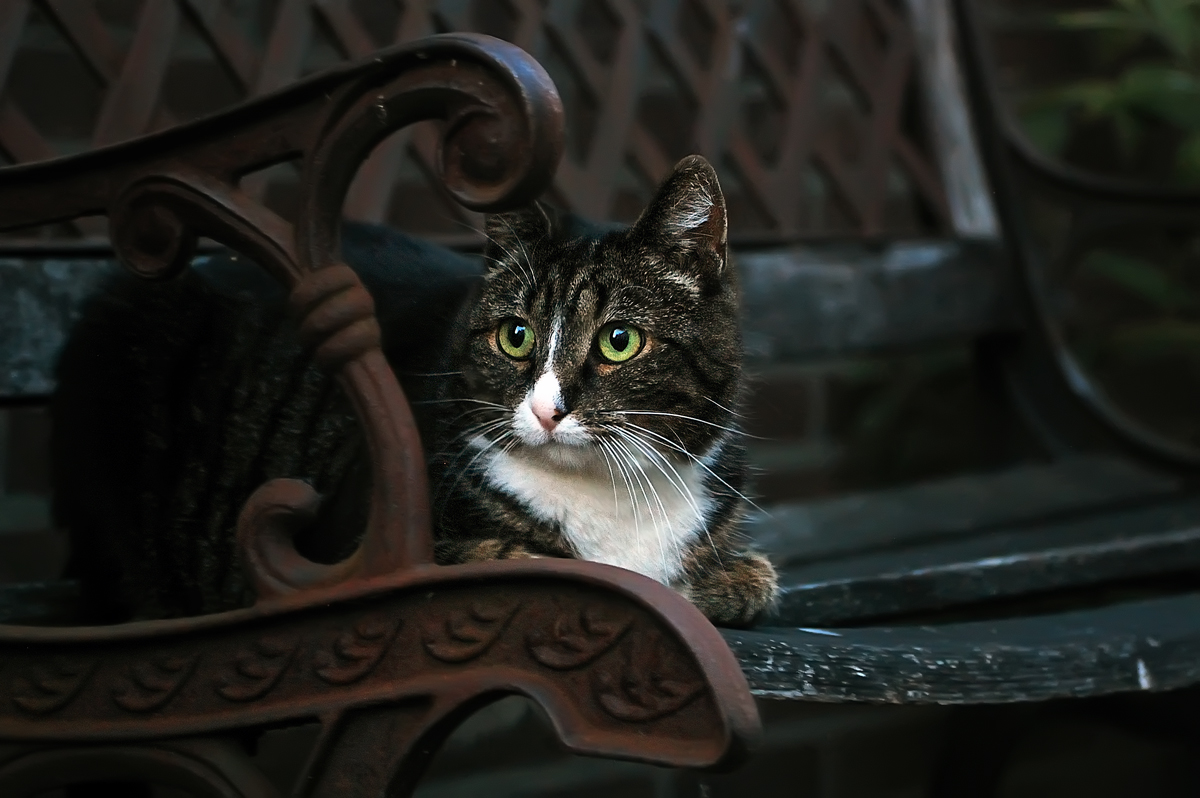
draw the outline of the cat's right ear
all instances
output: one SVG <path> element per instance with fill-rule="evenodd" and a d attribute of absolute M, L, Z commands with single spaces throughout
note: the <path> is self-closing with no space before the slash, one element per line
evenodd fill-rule
<path fill-rule="evenodd" d="M 485 226 L 486 239 L 484 253 L 489 263 L 495 265 L 513 261 L 519 255 L 524 259 L 526 250 L 533 243 L 552 234 L 554 223 L 551 211 L 538 201 L 524 207 L 504 213 L 487 215 Z"/>

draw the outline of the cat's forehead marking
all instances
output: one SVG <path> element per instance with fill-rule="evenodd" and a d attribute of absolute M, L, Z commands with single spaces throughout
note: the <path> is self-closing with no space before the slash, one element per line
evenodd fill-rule
<path fill-rule="evenodd" d="M 552 318 L 544 372 L 551 372 L 553 367 L 554 360 L 561 341 L 563 322 L 562 313 L 557 310 Z"/>

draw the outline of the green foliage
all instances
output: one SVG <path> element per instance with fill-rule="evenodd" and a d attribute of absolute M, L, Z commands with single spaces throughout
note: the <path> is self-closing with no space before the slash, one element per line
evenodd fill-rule
<path fill-rule="evenodd" d="M 1187 288 L 1148 260 L 1106 249 L 1098 249 L 1088 252 L 1080 266 L 1082 275 L 1103 279 L 1133 296 L 1149 304 L 1156 310 L 1172 313 L 1179 311 L 1195 309 L 1197 305 L 1196 298 Z"/>
<path fill-rule="evenodd" d="M 1055 28 L 1091 32 L 1098 67 L 1109 67 L 1128 62 L 1114 77 L 1078 81 L 1040 92 L 1029 98 L 1022 109 L 1022 120 L 1031 139 L 1046 151 L 1061 155 L 1074 122 L 1107 121 L 1115 131 L 1123 156 L 1130 158 L 1151 124 L 1167 124 L 1181 133 L 1182 141 L 1176 152 L 1174 178 L 1184 182 L 1200 182 L 1200 0 L 1112 0 L 1112 8 L 1064 13 L 1052 17 Z"/>

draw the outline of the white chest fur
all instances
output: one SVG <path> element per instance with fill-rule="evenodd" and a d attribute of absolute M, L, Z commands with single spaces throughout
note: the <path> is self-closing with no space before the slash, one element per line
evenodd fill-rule
<path fill-rule="evenodd" d="M 485 473 L 490 484 L 520 501 L 539 520 L 557 524 L 581 558 L 634 570 L 669 586 L 680 574 L 682 558 L 688 544 L 702 533 L 710 502 L 702 483 L 702 473 L 697 465 L 675 465 L 673 473 L 668 467 L 665 474 L 651 463 L 643 463 L 641 471 L 625 466 L 625 476 L 614 464 L 610 473 L 607 462 L 597 453 L 598 465 L 578 470 L 563 469 L 538 458 L 496 452 L 489 455 Z"/>

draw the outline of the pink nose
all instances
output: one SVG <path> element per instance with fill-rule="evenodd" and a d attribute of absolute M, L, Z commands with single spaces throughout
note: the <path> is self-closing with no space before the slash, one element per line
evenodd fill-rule
<path fill-rule="evenodd" d="M 567 414 L 563 408 L 549 398 L 535 397 L 531 408 L 541 427 L 548 432 L 553 431 Z"/>

